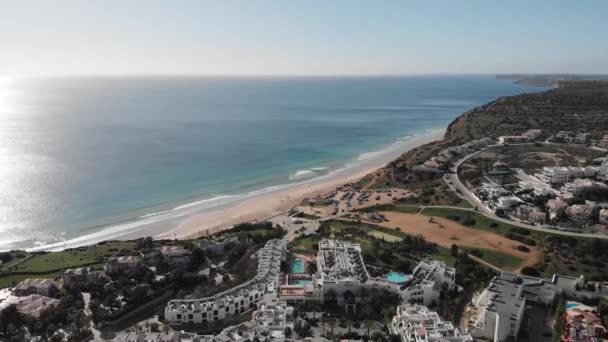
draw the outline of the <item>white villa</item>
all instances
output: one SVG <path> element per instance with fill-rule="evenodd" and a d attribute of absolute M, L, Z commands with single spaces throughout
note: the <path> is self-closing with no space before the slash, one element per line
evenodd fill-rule
<path fill-rule="evenodd" d="M 443 321 L 437 313 L 429 310 L 426 306 L 415 304 L 407 304 L 402 306 L 398 306 L 396 314 L 388 326 L 391 333 L 399 336 L 403 342 L 448 342 L 470 342 L 474 341 L 470 334 L 463 333 L 449 321 Z"/>
<path fill-rule="evenodd" d="M 403 302 L 408 303 L 416 303 L 428 306 L 437 301 L 443 288 L 448 291 L 453 289 L 455 285 L 455 269 L 447 266 L 444 262 L 435 260 L 422 260 L 413 271 L 410 285 L 400 292 L 401 297 Z"/>

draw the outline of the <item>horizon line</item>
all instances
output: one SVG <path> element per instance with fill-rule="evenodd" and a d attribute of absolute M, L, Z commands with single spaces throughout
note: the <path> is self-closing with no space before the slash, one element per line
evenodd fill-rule
<path fill-rule="evenodd" d="M 93 73 L 87 74 L 55 74 L 33 75 L 22 75 L 0 74 L 0 78 L 19 79 L 50 78 L 125 78 L 129 77 L 136 78 L 155 78 L 159 77 L 176 78 L 363 78 L 386 77 L 446 76 L 608 76 L 608 73 L 563 73 L 559 72 L 553 73 L 530 73 L 512 72 L 490 73 L 468 73 L 446 72 L 437 72 L 435 73 L 380 73 L 358 74 L 215 74 L 193 73 L 189 74 L 181 73 L 126 73 L 122 74 L 118 73 L 98 74 Z"/>

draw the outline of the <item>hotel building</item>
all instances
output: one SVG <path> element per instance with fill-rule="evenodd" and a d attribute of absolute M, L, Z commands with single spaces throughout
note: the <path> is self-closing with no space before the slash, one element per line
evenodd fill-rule
<path fill-rule="evenodd" d="M 227 317 L 238 315 L 254 309 L 263 303 L 268 303 L 276 298 L 280 276 L 280 269 L 281 261 L 285 260 L 286 242 L 282 240 L 269 240 L 264 247 L 257 253 L 258 263 L 258 272 L 254 278 L 236 287 L 210 297 L 199 299 L 190 299 L 170 300 L 165 309 L 165 318 L 169 323 L 176 324 L 194 323 L 198 324 L 219 321 Z"/>

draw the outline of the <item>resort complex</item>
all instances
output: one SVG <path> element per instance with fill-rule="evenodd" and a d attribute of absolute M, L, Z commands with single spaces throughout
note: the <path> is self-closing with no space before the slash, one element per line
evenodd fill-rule
<path fill-rule="evenodd" d="M 389 272 L 383 277 L 370 277 L 361 254 L 361 249 L 358 244 L 346 241 L 328 239 L 324 239 L 319 242 L 319 249 L 316 260 L 317 266 L 317 273 L 312 275 L 306 283 L 302 284 L 290 281 L 280 287 L 280 298 L 289 302 L 316 302 L 323 303 L 328 295 L 347 311 L 355 311 L 358 305 L 364 300 L 361 293 L 374 289 L 384 289 L 398 294 L 404 303 L 417 303 L 425 305 L 430 305 L 438 300 L 441 292 L 453 290 L 455 283 L 455 268 L 447 267 L 444 262 L 426 259 L 420 261 L 411 274 L 405 274 L 393 271 Z M 297 280 L 300 275 L 292 271 L 291 277 Z"/>

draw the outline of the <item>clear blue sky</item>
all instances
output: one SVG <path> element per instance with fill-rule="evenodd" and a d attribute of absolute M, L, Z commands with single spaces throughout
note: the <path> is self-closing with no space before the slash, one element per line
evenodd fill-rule
<path fill-rule="evenodd" d="M 196 74 L 315 75 L 456 73 L 608 73 L 608 1 L 562 1 L 558 0 L 500 1 L 327 1 L 303 0 L 249 1 L 105 0 L 53 1 L 0 0 L 0 75 L 127 74 Z"/>

